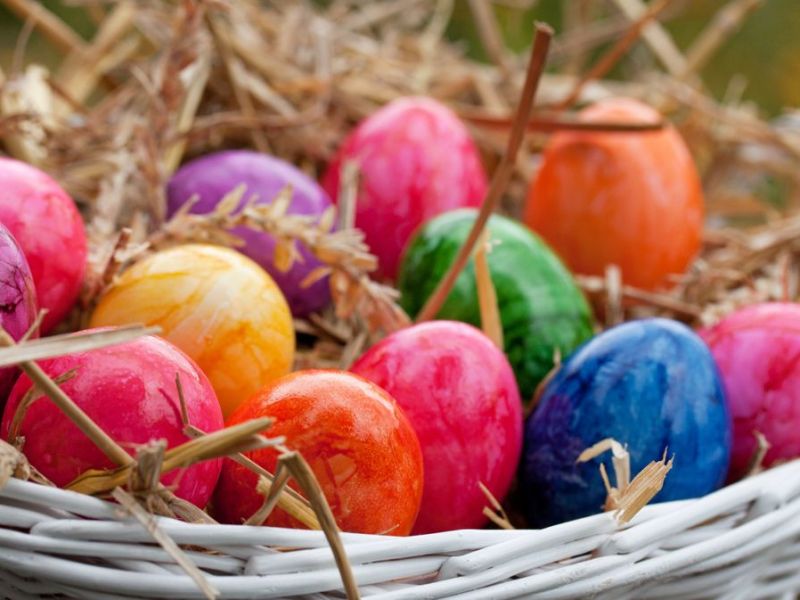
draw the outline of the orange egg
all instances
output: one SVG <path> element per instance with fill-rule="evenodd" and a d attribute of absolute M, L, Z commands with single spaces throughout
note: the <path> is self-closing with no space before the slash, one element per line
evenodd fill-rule
<path fill-rule="evenodd" d="M 670 285 L 670 275 L 683 273 L 699 250 L 703 218 L 703 198 L 701 184 L 695 165 L 684 141 L 675 129 L 669 125 L 660 130 L 636 132 L 603 132 L 571 131 L 554 134 L 544 152 L 542 166 L 530 188 L 525 213 L 525 222 L 543 237 L 561 256 L 572 270 L 580 274 L 602 275 L 609 264 L 620 266 L 624 283 L 649 290 Z M 617 98 L 599 102 L 579 113 L 581 120 L 587 122 L 608 121 L 632 123 L 654 122 L 661 117 L 655 110 L 635 100 Z"/>
<path fill-rule="evenodd" d="M 309 370 L 292 373 L 267 386 L 238 408 L 227 421 L 228 426 L 267 416 L 276 419 L 267 436 L 285 436 L 287 448 L 300 452 L 314 473 L 341 529 L 349 532 L 409 535 L 421 504 L 423 485 L 423 460 L 418 438 L 402 410 L 385 390 L 354 374 L 342 371 Z M 255 513 L 265 500 L 257 490 L 258 475 L 232 460 L 225 459 L 220 481 L 215 493 L 214 512 L 217 519 L 227 523 L 240 523 Z M 247 456 L 263 467 L 274 472 L 279 454 L 270 447 L 248 452 Z M 298 527 L 300 523 L 280 509 L 275 509 L 266 521 L 267 526 Z"/>

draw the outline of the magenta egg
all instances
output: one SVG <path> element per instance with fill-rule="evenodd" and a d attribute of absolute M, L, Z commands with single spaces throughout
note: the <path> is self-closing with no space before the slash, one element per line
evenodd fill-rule
<path fill-rule="evenodd" d="M 0 324 L 12 338 L 19 341 L 33 324 L 37 312 L 35 290 L 30 270 L 24 255 L 15 240 L 4 226 L 0 224 Z M 16 367 L 0 368 L 0 411 L 19 372 Z"/>
<path fill-rule="evenodd" d="M 726 391 L 734 424 L 733 452 L 729 480 L 734 480 L 744 476 L 757 448 L 756 432 L 763 434 L 771 446 L 763 462 L 766 467 L 776 462 L 800 456 L 800 339 L 800 305 L 791 303 L 764 303 L 746 307 L 729 315 L 713 326 L 702 331 L 701 335 L 709 346 L 720 371 Z"/>
<path fill-rule="evenodd" d="M 181 408 L 175 378 L 180 377 L 190 424 L 209 433 L 223 428 L 222 411 L 209 381 L 192 360 L 173 345 L 160 338 L 149 336 L 115 346 L 39 361 L 40 366 L 52 379 L 73 372 L 60 386 L 107 434 L 133 455 L 137 447 L 152 440 L 165 439 L 169 448 L 187 441 L 181 416 Z M 66 486 L 87 470 L 110 468 L 115 465 L 47 397 L 40 397 L 16 417 L 17 423 L 12 427 L 19 404 L 31 389 L 31 380 L 25 374 L 15 383 L 4 412 L 0 432 L 3 439 L 24 437 L 23 449 L 30 463 L 61 488 Z M 211 460 L 164 474 L 161 481 L 166 485 L 175 485 L 176 495 L 203 508 L 210 498 L 221 470 L 221 460 Z"/>
<path fill-rule="evenodd" d="M 287 210 L 289 214 L 307 215 L 319 218 L 332 204 L 331 200 L 316 182 L 291 164 L 268 155 L 242 149 L 218 152 L 199 157 L 182 166 L 173 176 L 167 185 L 168 216 L 172 216 L 182 206 L 193 197 L 196 201 L 191 208 L 191 213 L 202 214 L 212 212 L 227 194 L 243 183 L 247 189 L 240 203 L 239 208 L 253 195 L 257 196 L 257 204 L 268 204 L 287 186 L 291 186 L 292 198 Z M 274 265 L 276 240 L 265 232 L 245 227 L 237 227 L 232 232 L 245 242 L 239 250 L 269 272 L 285 296 L 294 315 L 303 316 L 323 308 L 331 300 L 327 276 L 319 279 L 311 285 L 304 285 L 304 279 L 322 264 L 306 247 L 298 243 L 297 247 L 302 258 L 284 273 Z"/>
<path fill-rule="evenodd" d="M 13 159 L 0 158 L 0 222 L 11 232 L 25 255 L 34 281 L 39 308 L 48 310 L 42 322 L 42 333 L 50 332 L 69 312 L 77 299 L 82 283 L 87 261 L 87 241 L 82 219 L 73 200 L 50 176 L 35 167 Z"/>
<path fill-rule="evenodd" d="M 407 328 L 392 334 L 365 352 L 351 368 L 353 372 L 383 387 L 400 405 L 417 434 L 423 454 L 424 468 L 423 500 L 413 533 L 418 534 L 482 526 L 487 522 L 482 509 L 489 504 L 478 484 L 482 483 L 501 501 L 510 488 L 521 452 L 522 434 L 522 405 L 513 372 L 504 354 L 480 331 L 466 324 L 449 321 L 432 321 Z"/>
<path fill-rule="evenodd" d="M 344 141 L 322 180 L 323 186 L 334 199 L 338 197 L 341 170 L 346 161 L 354 161 L 359 167 L 360 188 L 356 206 L 356 226 L 364 232 L 367 244 L 379 260 L 378 276 L 393 279 L 397 272 L 402 251 L 416 228 L 430 218 L 452 209 L 479 206 L 486 192 L 487 181 L 478 150 L 466 127 L 451 110 L 438 102 L 428 98 L 409 97 L 394 101 L 363 120 Z"/>

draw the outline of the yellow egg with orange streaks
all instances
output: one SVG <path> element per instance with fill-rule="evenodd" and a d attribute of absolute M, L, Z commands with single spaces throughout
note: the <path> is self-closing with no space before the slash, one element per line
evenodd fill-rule
<path fill-rule="evenodd" d="M 160 251 L 140 261 L 122 274 L 100 301 L 91 318 L 91 327 L 140 323 L 161 326 L 163 337 L 177 346 L 195 360 L 211 381 L 226 416 L 266 384 L 290 371 L 294 359 L 295 341 L 291 313 L 282 293 L 271 277 L 252 260 L 228 248 L 198 244 L 188 244 Z"/>

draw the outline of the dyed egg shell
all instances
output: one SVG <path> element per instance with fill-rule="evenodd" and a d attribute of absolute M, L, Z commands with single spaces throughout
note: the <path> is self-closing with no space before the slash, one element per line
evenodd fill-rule
<path fill-rule="evenodd" d="M 293 373 L 266 387 L 239 408 L 228 420 L 228 426 L 265 416 L 276 418 L 268 432 L 269 436 L 286 436 L 286 447 L 300 452 L 313 471 L 329 503 L 338 525 L 343 531 L 407 536 L 419 511 L 423 482 L 423 463 L 418 440 L 408 420 L 389 394 L 374 384 L 348 372 L 311 370 Z M 260 508 L 265 498 L 256 491 L 257 474 L 228 459 L 224 463 L 214 502 L 215 516 L 226 523 L 242 523 Z M 277 452 L 269 447 L 247 453 L 248 457 L 273 473 L 277 464 Z M 280 509 L 276 509 L 264 523 L 271 526 L 302 527 L 299 523 Z"/>
<path fill-rule="evenodd" d="M 469 325 L 446 321 L 434 321 L 413 326 L 394 333 L 371 348 L 355 362 L 351 370 L 385 389 L 400 405 L 418 436 L 424 459 L 424 487 L 422 503 L 413 533 L 420 534 L 459 529 L 479 528 L 487 522 L 482 512 L 488 501 L 478 486 L 482 482 L 500 501 L 507 494 L 515 474 L 522 445 L 522 417 L 520 397 L 511 368 L 504 354 L 482 333 Z"/>
<path fill-rule="evenodd" d="M 345 140 L 322 180 L 323 186 L 335 200 L 339 194 L 340 171 L 346 161 L 353 160 L 359 165 L 360 189 L 356 209 L 356 226 L 364 232 L 367 244 L 379 260 L 378 276 L 393 279 L 397 272 L 402 251 L 415 229 L 426 220 L 454 208 L 479 206 L 487 190 L 487 182 L 478 151 L 467 129 L 451 110 L 431 99 L 411 97 L 393 101 L 363 121 Z"/>
<path fill-rule="evenodd" d="M 554 351 L 558 348 L 563 357 L 592 334 L 591 314 L 587 303 L 570 274 L 552 251 L 536 236 L 526 228 L 504 217 L 493 215 L 487 225 L 494 246 L 487 256 L 492 280 L 496 290 L 503 328 L 505 351 L 514 370 L 523 400 L 531 398 L 536 386 L 552 368 Z M 411 241 L 405 253 L 398 281 L 403 306 L 412 316 L 420 310 L 446 272 L 467 237 L 477 215 L 476 210 L 457 210 L 442 215 L 425 224 Z M 481 322 L 474 270 L 474 261 L 470 260 L 438 314 L 438 318 L 462 321 L 478 326 Z"/>
<path fill-rule="evenodd" d="M 15 341 L 21 339 L 34 322 L 37 312 L 35 289 L 29 267 L 21 249 L 6 228 L 0 224 L 0 324 Z M 14 382 L 20 371 L 14 366 L 0 368 L 0 411 L 3 406 Z"/>
<path fill-rule="evenodd" d="M 700 179 L 686 144 L 674 127 L 668 126 L 659 131 L 630 133 L 574 131 L 555 133 L 545 149 L 541 167 L 530 189 L 524 221 L 548 242 L 575 273 L 602 275 L 609 264 L 619 265 L 625 283 L 650 290 L 669 285 L 669 275 L 683 273 L 700 248 L 703 218 L 703 198 Z M 581 112 L 581 121 L 657 122 L 661 117 L 655 110 L 637 101 L 618 98 L 599 102 Z"/>
<path fill-rule="evenodd" d="M 250 259 L 231 249 L 211 245 L 189 244 L 160 251 L 138 262 L 122 274 L 100 301 L 91 318 L 91 327 L 140 323 L 161 326 L 163 337 L 180 348 L 199 364 L 212 383 L 226 416 L 242 402 L 267 383 L 289 372 L 293 362 L 295 342 L 292 318 L 286 301 L 278 287 L 266 272 Z"/>
<path fill-rule="evenodd" d="M 318 184 L 294 166 L 280 159 L 252 151 L 236 150 L 218 152 L 197 158 L 181 167 L 170 180 L 167 187 L 168 213 L 169 218 L 193 196 L 197 199 L 190 212 L 198 214 L 211 213 L 226 194 L 241 184 L 246 184 L 246 191 L 237 210 L 254 194 L 258 196 L 258 204 L 269 204 L 288 184 L 292 190 L 292 198 L 287 213 L 320 217 L 333 203 Z M 301 244 L 296 244 L 303 261 L 295 261 L 290 271 L 282 272 L 274 265 L 275 239 L 269 234 L 246 227 L 237 227 L 231 231 L 245 242 L 239 250 L 269 272 L 284 294 L 294 314 L 300 316 L 322 309 L 331 300 L 327 276 L 305 288 L 300 284 L 312 271 L 323 265 Z"/>
<path fill-rule="evenodd" d="M 613 438 L 627 447 L 630 454 L 632 476 L 665 453 L 674 457 L 674 465 L 655 501 L 675 500 L 702 496 L 718 488 L 724 482 L 729 463 L 732 437 L 729 411 L 718 372 L 708 348 L 698 336 L 682 324 L 664 319 L 648 319 L 621 324 L 595 337 L 576 351 L 544 387 L 538 406 L 526 423 L 521 478 L 529 519 L 537 526 L 544 526 L 601 512 L 606 494 L 598 469 L 601 460 L 613 474 L 610 458 L 604 456 L 583 464 L 575 463 L 581 452 L 605 438 Z"/>
<path fill-rule="evenodd" d="M 0 221 L 13 235 L 26 257 L 35 285 L 39 308 L 48 310 L 41 327 L 43 334 L 51 331 L 67 314 L 75 303 L 81 287 L 87 260 L 87 243 L 83 222 L 74 202 L 58 184 L 44 172 L 23 162 L 0 157 Z"/>
<path fill-rule="evenodd" d="M 763 464 L 768 467 L 777 461 L 800 457 L 800 368 L 800 305 L 789 303 L 765 303 L 747 307 L 733 313 L 701 334 L 709 346 L 721 373 L 733 418 L 733 450 L 729 479 L 734 480 L 744 476 L 757 448 L 755 432 L 763 433 L 770 445 Z"/>
<path fill-rule="evenodd" d="M 208 433 L 223 428 L 223 420 L 219 404 L 208 380 L 193 361 L 179 350 L 160 338 L 149 336 L 122 344 L 37 362 L 52 379 L 74 370 L 74 375 L 59 385 L 81 409 L 128 452 L 134 455 L 137 445 L 164 438 L 170 448 L 188 441 L 181 418 L 181 407 L 176 385 L 176 376 L 180 377 L 190 423 Z M 65 487 L 87 470 L 114 468 L 113 464 L 48 397 L 40 397 L 30 405 L 13 437 L 24 436 L 24 452 L 30 463 L 60 487 Z M 210 460 L 164 474 L 161 480 L 165 485 L 175 485 L 176 495 L 202 508 L 208 503 L 219 476 L 222 460 Z M 17 407 L 31 391 L 32 381 L 23 374 L 14 386 L 3 416 L 0 433 L 4 439 L 9 439 Z"/>

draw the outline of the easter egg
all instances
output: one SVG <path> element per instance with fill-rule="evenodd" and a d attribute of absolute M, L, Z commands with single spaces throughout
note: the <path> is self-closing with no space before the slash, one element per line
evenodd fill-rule
<path fill-rule="evenodd" d="M 189 212 L 200 214 L 211 213 L 227 194 L 243 183 L 247 188 L 236 210 L 240 210 L 245 202 L 256 194 L 258 204 L 269 204 L 287 186 L 291 187 L 291 201 L 287 209 L 288 214 L 309 215 L 319 218 L 332 204 L 330 199 L 317 183 L 291 164 L 269 155 L 244 150 L 219 151 L 200 157 L 182 166 L 171 178 L 167 187 L 168 217 L 172 217 L 188 200 L 196 199 Z M 265 232 L 246 227 L 236 227 L 231 231 L 245 243 L 239 250 L 269 272 L 284 294 L 293 313 L 300 316 L 319 310 L 329 303 L 330 297 L 327 276 L 306 287 L 302 285 L 304 279 L 322 264 L 302 243 L 296 245 L 302 259 L 296 261 L 286 273 L 275 266 L 275 239 Z"/>
<path fill-rule="evenodd" d="M 496 290 L 503 330 L 505 351 L 514 370 L 523 400 L 531 398 L 536 386 L 552 368 L 555 349 L 564 356 L 592 334 L 591 314 L 587 303 L 570 274 L 552 251 L 535 235 L 526 228 L 502 216 L 493 215 L 487 225 L 493 246 L 487 257 L 492 281 Z M 444 214 L 425 224 L 410 242 L 404 256 L 398 280 L 402 305 L 412 316 L 420 310 L 448 269 L 467 237 L 477 215 L 475 210 L 462 209 Z M 438 314 L 438 318 L 456 320 L 480 326 L 480 312 L 474 273 L 474 262 L 470 259 Z"/>
<path fill-rule="evenodd" d="M 6 228 L 0 224 L 0 326 L 15 340 L 20 340 L 34 323 L 37 312 L 35 288 L 28 264 L 22 251 Z M 15 366 L 0 368 L 0 411 L 3 406 L 14 382 L 19 373 Z"/>
<path fill-rule="evenodd" d="M 99 302 L 91 318 L 92 327 L 141 323 L 160 326 L 163 337 L 177 346 L 197 362 L 212 383 L 224 412 L 227 416 L 242 402 L 267 383 L 289 372 L 293 362 L 295 342 L 292 318 L 286 301 L 278 287 L 266 272 L 250 259 L 231 249 L 211 245 L 190 244 L 159 251 L 135 264 L 123 273 Z"/>
<path fill-rule="evenodd" d="M 47 310 L 41 326 L 43 334 L 51 331 L 69 312 L 77 299 L 82 283 L 87 261 L 87 242 L 83 222 L 74 202 L 55 181 L 39 169 L 19 161 L 0 157 L 0 221 L 13 235 L 26 257 L 35 285 L 39 308 Z"/>
<path fill-rule="evenodd" d="M 385 389 L 400 405 L 418 436 L 424 459 L 424 487 L 421 509 L 412 533 L 419 534 L 458 529 L 479 528 L 487 522 L 482 510 L 489 503 L 478 484 L 484 484 L 496 499 L 502 500 L 510 488 L 516 470 L 522 443 L 522 414 L 519 394 L 512 370 L 504 354 L 480 331 L 468 325 L 449 321 L 431 321 L 401 330 L 387 337 L 364 353 L 350 369 Z"/>
<path fill-rule="evenodd" d="M 684 272 L 700 248 L 703 218 L 703 197 L 700 178 L 685 142 L 671 125 L 657 131 L 625 132 L 564 131 L 554 134 L 545 149 L 541 167 L 530 188 L 525 211 L 525 222 L 548 242 L 574 272 L 601 276 L 610 264 L 618 265 L 625 283 L 647 289 L 669 286 L 670 277 Z M 616 98 L 598 102 L 580 113 L 581 120 L 587 122 L 608 121 L 628 123 L 653 123 L 661 118 L 655 110 L 635 100 Z"/>
<path fill-rule="evenodd" d="M 614 472 L 609 458 L 605 456 L 580 464 L 575 462 L 583 450 L 606 438 L 613 438 L 629 450 L 632 477 L 652 461 L 661 459 L 665 452 L 674 457 L 674 464 L 654 502 L 703 496 L 718 488 L 724 482 L 729 463 L 732 436 L 729 411 L 718 372 L 708 348 L 696 334 L 683 325 L 666 319 L 647 319 L 623 323 L 593 338 L 573 353 L 543 389 L 538 406 L 526 423 L 521 475 L 521 485 L 529 518 L 534 526 L 544 526 L 601 512 L 606 495 L 598 467 L 602 460 L 610 474 Z"/>
<path fill-rule="evenodd" d="M 480 206 L 487 189 L 487 182 L 478 151 L 466 127 L 448 108 L 429 98 L 409 97 L 392 102 L 361 122 L 346 139 L 324 175 L 323 186 L 334 199 L 338 197 L 341 171 L 346 161 L 354 161 L 358 165 L 360 186 L 356 207 L 356 226 L 364 232 L 367 244 L 380 261 L 377 276 L 394 279 L 402 251 L 415 229 L 423 222 L 449 209 Z"/>
<path fill-rule="evenodd" d="M 194 362 L 177 348 L 160 338 L 147 336 L 119 345 L 66 355 L 37 362 L 50 378 L 64 377 L 59 386 L 95 423 L 131 455 L 135 455 L 137 446 L 162 438 L 170 449 L 190 440 L 183 431 L 180 402 L 175 377 L 180 377 L 189 423 L 206 432 L 218 431 L 223 425 L 222 413 L 210 383 Z M 65 487 L 89 469 L 109 469 L 115 466 L 75 424 L 47 397 L 39 395 L 26 409 L 19 404 L 30 402 L 32 381 L 23 374 L 14 387 L 3 415 L 0 433 L 3 439 L 24 438 L 24 452 L 30 463 L 59 487 Z M 176 495 L 202 508 L 210 499 L 221 469 L 221 460 L 210 460 L 164 474 L 160 481 L 168 486 L 174 486 Z"/>
<path fill-rule="evenodd" d="M 800 457 L 800 389 L 800 305 L 792 303 L 764 303 L 743 308 L 729 315 L 701 334 L 709 346 L 719 368 L 725 387 L 733 419 L 733 449 L 729 479 L 737 479 L 745 475 L 757 449 L 756 431 L 763 434 L 770 446 L 762 465 L 769 466 L 778 461 Z"/>
<path fill-rule="evenodd" d="M 418 440 L 406 417 L 389 394 L 371 382 L 347 372 L 311 370 L 293 373 L 266 387 L 237 409 L 227 422 L 229 426 L 260 417 L 274 417 L 275 423 L 269 430 L 269 436 L 285 436 L 285 444 L 289 449 L 298 451 L 308 463 L 320 485 L 339 527 L 344 531 L 405 536 L 410 532 L 419 509 L 423 484 L 423 463 Z M 227 458 L 224 463 L 214 502 L 215 517 L 226 523 L 240 523 L 255 513 L 265 500 L 256 490 L 258 475 Z M 249 458 L 274 473 L 278 455 L 271 447 L 246 453 Z M 280 509 L 275 509 L 264 523 L 271 526 L 298 527 L 299 523 Z"/>

